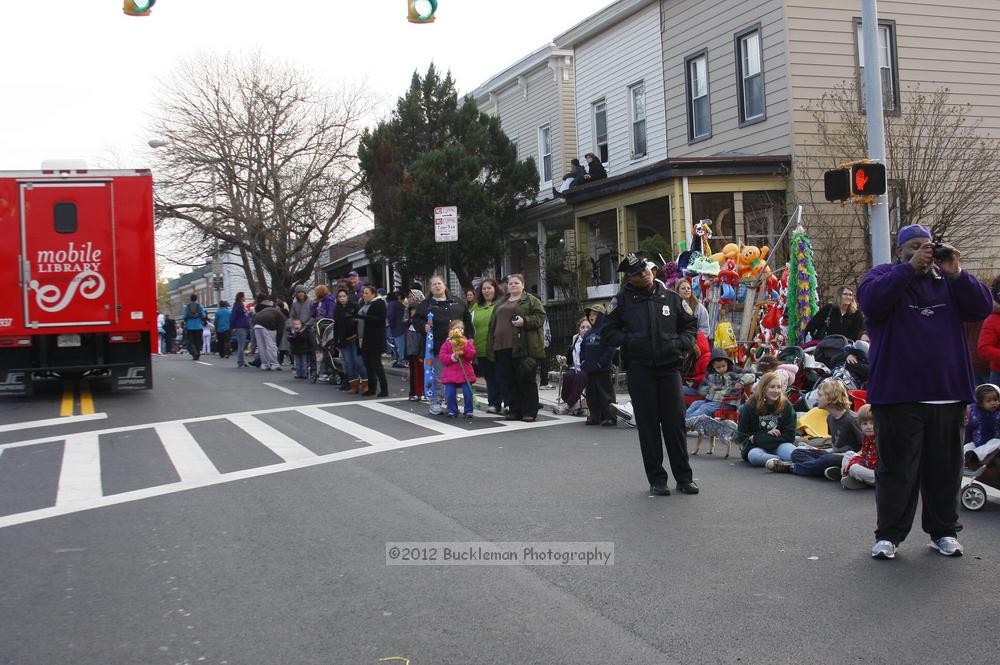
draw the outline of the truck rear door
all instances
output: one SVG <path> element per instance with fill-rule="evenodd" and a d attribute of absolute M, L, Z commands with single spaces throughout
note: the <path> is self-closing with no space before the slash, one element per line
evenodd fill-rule
<path fill-rule="evenodd" d="M 21 238 L 21 275 L 24 321 L 25 327 L 36 328 L 63 326 L 102 326 L 117 323 L 116 292 L 114 209 L 111 182 L 97 180 L 65 182 L 20 182 Z"/>

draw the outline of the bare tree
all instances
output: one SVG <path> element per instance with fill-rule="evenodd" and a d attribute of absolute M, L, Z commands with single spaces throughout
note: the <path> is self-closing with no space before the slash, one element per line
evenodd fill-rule
<path fill-rule="evenodd" d="M 949 88 L 939 88 L 927 94 L 915 84 L 906 88 L 900 113 L 886 114 L 885 125 L 891 231 L 893 238 L 901 225 L 917 223 L 926 225 L 968 255 L 974 255 L 984 233 L 992 233 L 1000 219 L 1000 199 L 996 185 L 1000 176 L 1000 142 L 982 130 L 981 121 L 971 115 L 971 105 L 952 103 Z M 836 85 L 806 108 L 815 125 L 815 143 L 796 167 L 796 196 L 806 209 L 810 233 L 824 251 L 817 251 L 816 266 L 828 288 L 841 283 L 856 283 L 870 264 L 870 228 L 866 206 L 848 204 L 843 210 L 823 200 L 822 171 L 867 156 L 867 123 L 859 103 L 855 82 Z"/>
<path fill-rule="evenodd" d="M 350 216 L 359 188 L 356 152 L 362 120 L 370 109 L 370 98 L 363 87 L 342 87 L 335 95 L 326 92 L 293 67 L 264 62 L 259 55 L 244 57 L 202 55 L 184 63 L 161 84 L 155 127 L 166 146 L 157 152 L 156 185 L 156 211 L 158 226 L 179 238 L 184 256 L 170 258 L 179 263 L 204 263 L 220 246 L 236 255 L 253 291 L 287 293 L 293 285 L 310 281 L 321 253 L 336 229 Z"/>

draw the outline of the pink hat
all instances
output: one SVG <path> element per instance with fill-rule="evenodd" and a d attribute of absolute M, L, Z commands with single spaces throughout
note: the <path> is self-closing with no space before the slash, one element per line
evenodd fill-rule
<path fill-rule="evenodd" d="M 799 368 L 793 364 L 782 364 L 774 371 L 784 373 L 787 377 L 786 385 L 792 385 L 794 382 Z"/>

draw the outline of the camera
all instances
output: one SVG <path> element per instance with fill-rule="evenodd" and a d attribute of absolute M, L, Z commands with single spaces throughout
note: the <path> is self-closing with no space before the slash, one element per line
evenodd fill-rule
<path fill-rule="evenodd" d="M 944 261 L 950 260 L 953 256 L 954 252 L 951 248 L 947 247 L 943 244 L 943 236 L 936 236 L 933 240 L 932 255 L 935 260 Z"/>

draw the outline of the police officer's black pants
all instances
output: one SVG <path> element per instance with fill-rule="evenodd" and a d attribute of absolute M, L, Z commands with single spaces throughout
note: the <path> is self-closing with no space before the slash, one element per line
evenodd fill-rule
<path fill-rule="evenodd" d="M 949 536 L 954 537 L 962 527 L 958 520 L 958 497 L 963 459 L 962 438 L 965 405 L 960 403 L 940 405 L 917 403 L 873 405 L 872 410 L 876 430 L 879 459 L 876 474 L 877 540 L 888 540 L 898 544 L 906 538 L 913 522 L 918 495 L 922 497 L 922 528 L 934 539 Z"/>
<path fill-rule="evenodd" d="M 631 363 L 627 370 L 627 380 L 645 469 L 650 485 L 666 485 L 669 476 L 663 467 L 663 451 L 665 446 L 672 473 L 677 484 L 691 482 L 693 477 L 689 462 L 684 417 L 685 408 L 682 394 L 680 373 L 675 369 L 648 367 Z"/>

